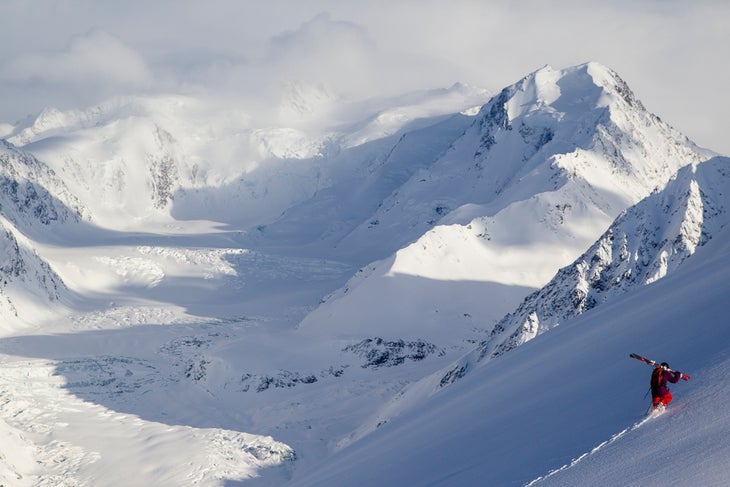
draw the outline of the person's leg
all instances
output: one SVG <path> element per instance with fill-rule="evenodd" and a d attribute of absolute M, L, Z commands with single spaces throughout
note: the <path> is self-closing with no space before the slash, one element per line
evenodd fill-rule
<path fill-rule="evenodd" d="M 670 392 L 666 392 L 668 393 L 661 397 L 661 401 L 664 406 L 667 406 L 672 400 L 673 399 L 671 394 Z"/>

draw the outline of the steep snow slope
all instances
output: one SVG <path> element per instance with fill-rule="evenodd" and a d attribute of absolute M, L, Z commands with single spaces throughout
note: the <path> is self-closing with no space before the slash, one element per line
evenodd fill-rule
<path fill-rule="evenodd" d="M 353 107 L 316 87 L 292 85 L 282 101 L 279 114 L 263 120 L 235 106 L 211 105 L 209 101 L 189 96 L 120 97 L 82 111 L 63 112 L 48 108 L 36 118 L 14 128 L 8 140 L 34 154 L 56 171 L 73 191 L 89 208 L 97 225 L 119 229 L 146 224 L 150 229 L 159 231 L 176 219 L 179 227 L 184 221 L 202 219 L 233 225 L 241 229 L 270 222 L 292 205 L 309 198 L 343 174 L 347 177 L 362 169 L 359 164 L 370 164 L 378 151 L 386 150 L 378 146 L 364 158 L 336 156 L 341 152 L 371 139 L 387 137 L 420 116 L 426 118 L 451 113 L 484 101 L 486 95 L 481 91 L 458 86 L 444 92 L 435 92 L 394 100 Z"/>
<path fill-rule="evenodd" d="M 730 476 L 727 464 L 730 447 L 724 439 L 730 431 L 730 413 L 721 406 L 727 378 L 730 332 L 724 321 L 730 274 L 730 230 L 726 227 L 681 266 L 663 279 L 620 296 L 507 353 L 431 398 L 390 419 L 369 435 L 325 459 L 317 469 L 295 476 L 290 485 L 522 485 L 541 479 L 531 485 L 643 485 L 669 478 L 678 485 L 722 485 Z M 675 400 L 664 415 L 644 422 L 650 369 L 627 356 L 634 351 L 663 361 L 693 376 L 691 380 L 672 386 Z"/>
<path fill-rule="evenodd" d="M 29 232 L 35 227 L 43 227 L 53 223 L 77 222 L 88 215 L 88 211 L 58 175 L 30 154 L 17 148 L 4 140 L 0 139 L 0 194 L 3 216 L 24 231 Z"/>
<path fill-rule="evenodd" d="M 477 348 L 447 368 L 406 387 L 403 392 L 381 408 L 339 444 L 346 445 L 376 432 L 381 425 L 422 406 L 432 396 L 458 380 L 490 366 L 491 362 L 542 333 L 616 298 L 674 272 L 707 243 L 722 236 L 730 217 L 728 212 L 727 189 L 730 185 L 730 160 L 720 157 L 682 168 L 662 191 L 658 191 L 627 210 L 592 247 L 573 264 L 563 269 L 542 289 L 527 297 L 517 310 L 505 316 L 495 328 L 490 338 L 481 342 Z"/>
<path fill-rule="evenodd" d="M 46 261 L 38 255 L 34 241 L 28 236 L 34 236 L 46 241 L 55 241 L 54 232 L 63 224 L 73 225 L 81 222 L 86 210 L 58 177 L 43 164 L 30 155 L 19 150 L 7 142 L 0 140 L 0 250 L 0 314 L 3 318 L 2 328 L 7 331 L 21 324 L 52 315 L 63 298 L 68 298 L 70 293 L 61 279 Z"/>
<path fill-rule="evenodd" d="M 489 327 L 513 309 L 530 290 L 544 285 L 557 270 L 574 259 L 600 236 L 619 213 L 665 183 L 677 169 L 709 155 L 645 110 L 617 74 L 595 62 L 560 71 L 545 67 L 506 89 L 484 106 L 464 133 L 442 154 L 418 168 L 417 172 L 385 199 L 373 216 L 338 243 L 338 248 L 365 249 L 400 234 L 396 241 L 416 240 L 388 258 L 371 264 L 303 321 L 302 329 L 350 336 L 419 337 L 446 345 L 456 345 L 471 335 L 475 324 Z M 481 296 L 462 300 L 447 290 L 458 281 L 459 295 Z M 383 297 L 384 306 L 370 306 L 372 295 Z"/>
<path fill-rule="evenodd" d="M 489 338 L 483 341 L 478 349 L 461 362 L 444 377 L 444 383 L 454 380 L 480 360 L 498 356 L 524 343 L 564 321 L 602 304 L 617 295 L 626 293 L 662 278 L 677 268 L 730 221 L 730 201 L 726 188 L 730 187 L 730 159 L 719 157 L 682 168 L 663 190 L 653 194 L 627 210 L 591 247 L 572 264 L 560 270 L 546 286 L 526 298 L 514 312 L 507 315 L 494 327 Z"/>
<path fill-rule="evenodd" d="M 410 243 L 419 233 L 399 222 L 392 224 L 383 235 L 375 238 L 365 234 L 361 239 L 342 242 L 357 226 L 365 224 L 372 229 L 380 224 L 373 215 L 387 198 L 446 151 L 452 143 L 471 124 L 473 117 L 459 114 L 421 119 L 395 134 L 346 149 L 332 157 L 333 173 L 330 183 L 307 200 L 286 210 L 275 222 L 259 228 L 257 245 L 296 245 L 299 252 L 338 256 L 364 264 L 391 254 L 394 250 Z"/>

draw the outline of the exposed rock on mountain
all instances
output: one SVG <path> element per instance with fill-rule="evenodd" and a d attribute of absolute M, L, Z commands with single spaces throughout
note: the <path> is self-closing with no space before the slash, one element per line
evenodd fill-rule
<path fill-rule="evenodd" d="M 546 286 L 527 297 L 514 313 L 509 314 L 495 326 L 490 339 L 481 346 L 481 356 L 495 357 L 531 339 L 564 321 L 591 309 L 619 294 L 623 294 L 638 286 L 649 284 L 671 273 L 730 221 L 730 193 L 730 158 L 714 158 L 709 161 L 682 168 L 662 191 L 656 192 L 622 214 L 597 242 L 572 264 L 560 270 Z"/>
<path fill-rule="evenodd" d="M 561 269 L 547 285 L 526 297 L 520 305 L 496 324 L 488 339 L 482 341 L 477 349 L 461 360 L 444 374 L 440 383 L 444 386 L 464 376 L 477 362 L 498 357 L 558 325 L 638 287 L 650 284 L 673 272 L 730 222 L 730 158 L 717 157 L 708 161 L 689 165 L 681 169 L 661 191 L 657 191 L 624 212 L 594 244 L 572 264 Z"/>
<path fill-rule="evenodd" d="M 433 159 L 419 158 L 410 163 L 419 165 L 417 171 L 381 201 L 378 210 L 338 243 L 338 248 L 363 251 L 395 240 L 405 245 L 392 256 L 369 266 L 366 279 L 359 275 L 346 285 L 347 292 L 334 293 L 301 326 L 368 337 L 374 332 L 385 338 L 422 339 L 444 345 L 443 339 L 456 345 L 471 333 L 474 321 L 490 327 L 515 307 L 526 295 L 547 283 L 557 270 L 574 260 L 603 233 L 617 215 L 666 183 L 678 169 L 711 156 L 646 110 L 616 73 L 596 62 L 562 70 L 543 68 L 505 89 L 486 104 L 443 153 L 431 152 Z M 459 295 L 481 295 L 483 299 L 466 304 L 441 288 L 460 285 Z M 385 308 L 368 306 L 366 296 L 380 296 L 397 305 Z M 394 153 L 409 140 L 409 132 L 394 145 Z"/>
<path fill-rule="evenodd" d="M 12 319 L 20 317 L 19 306 L 42 307 L 59 300 L 67 290 L 62 280 L 38 254 L 32 241 L 25 235 L 37 235 L 45 239 L 50 237 L 54 229 L 63 224 L 79 223 L 87 213 L 85 209 L 56 174 L 32 156 L 19 150 L 4 140 L 0 140 L 0 248 L 0 312 L 4 317 Z"/>

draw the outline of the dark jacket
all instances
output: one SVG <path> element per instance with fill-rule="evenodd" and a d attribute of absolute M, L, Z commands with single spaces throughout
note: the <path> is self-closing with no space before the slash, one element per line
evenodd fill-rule
<path fill-rule="evenodd" d="M 666 385 L 668 381 L 672 383 L 677 383 L 682 375 L 678 372 L 674 372 L 666 371 L 661 368 L 656 368 L 653 372 L 651 378 L 651 389 L 652 397 L 661 397 L 665 395 L 669 392 Z"/>

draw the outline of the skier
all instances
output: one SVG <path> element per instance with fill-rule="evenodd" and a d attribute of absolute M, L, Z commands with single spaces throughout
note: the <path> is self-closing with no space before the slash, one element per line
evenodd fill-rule
<path fill-rule="evenodd" d="M 652 372 L 651 380 L 652 406 L 653 409 L 662 409 L 672 401 L 672 395 L 667 387 L 667 381 L 674 383 L 678 382 L 682 375 L 680 372 L 670 370 L 668 363 L 664 362 Z"/>

